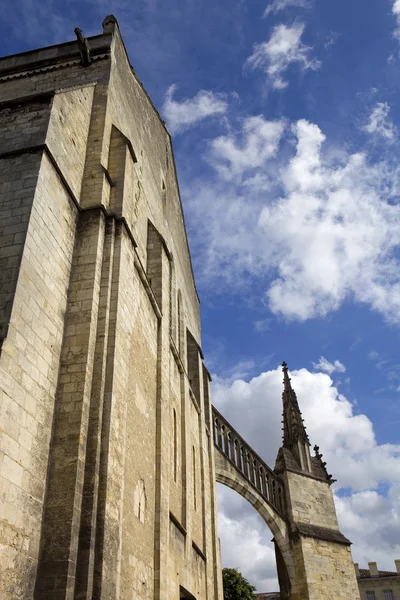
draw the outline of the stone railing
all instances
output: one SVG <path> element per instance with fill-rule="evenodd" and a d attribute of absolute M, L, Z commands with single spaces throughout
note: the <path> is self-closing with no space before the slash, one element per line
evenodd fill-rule
<path fill-rule="evenodd" d="M 224 456 L 241 474 L 251 485 L 255 487 L 265 500 L 275 508 L 281 515 L 285 515 L 285 506 L 283 485 L 280 479 L 234 429 L 215 407 L 212 407 L 213 425 L 213 437 L 215 446 Z"/>

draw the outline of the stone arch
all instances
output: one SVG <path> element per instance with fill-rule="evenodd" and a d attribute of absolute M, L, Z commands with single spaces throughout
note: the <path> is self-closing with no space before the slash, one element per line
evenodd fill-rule
<path fill-rule="evenodd" d="M 283 561 L 292 590 L 296 590 L 295 579 L 295 569 L 289 536 L 289 527 L 286 521 L 263 497 L 260 492 L 243 477 L 238 471 L 224 456 L 219 450 L 215 449 L 215 473 L 216 481 L 232 489 L 250 503 L 262 518 L 272 533 L 273 537 Z"/>

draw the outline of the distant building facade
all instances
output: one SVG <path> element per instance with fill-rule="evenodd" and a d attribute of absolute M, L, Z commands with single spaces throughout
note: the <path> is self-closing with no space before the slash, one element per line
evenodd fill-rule
<path fill-rule="evenodd" d="M 368 569 L 360 569 L 358 563 L 355 563 L 355 569 L 360 592 L 361 600 L 400 600 L 400 560 L 395 560 L 396 571 L 383 571 L 377 568 L 377 562 L 368 562 Z"/>
<path fill-rule="evenodd" d="M 358 563 L 354 563 L 361 600 L 400 600 L 400 560 L 395 560 L 396 571 L 387 571 L 379 570 L 376 562 L 368 562 L 369 569 L 360 569 Z M 280 592 L 271 592 L 269 593 L 259 593 L 255 594 L 257 600 L 281 600 L 282 597 Z"/>

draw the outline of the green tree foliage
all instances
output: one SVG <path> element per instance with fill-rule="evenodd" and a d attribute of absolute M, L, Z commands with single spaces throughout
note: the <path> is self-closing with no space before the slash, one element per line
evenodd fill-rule
<path fill-rule="evenodd" d="M 224 568 L 222 572 L 223 580 L 224 600 L 254 600 L 255 598 L 254 592 L 256 588 L 249 583 L 237 569 L 229 568 Z"/>

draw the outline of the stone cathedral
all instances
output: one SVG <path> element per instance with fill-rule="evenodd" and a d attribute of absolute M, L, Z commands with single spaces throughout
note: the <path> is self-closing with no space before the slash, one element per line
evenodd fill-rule
<path fill-rule="evenodd" d="M 223 600 L 216 508 L 215 481 L 223 482 L 247 499 L 262 516 L 274 538 L 281 595 L 284 600 L 356 600 L 359 596 L 348 540 L 339 531 L 331 488 L 332 481 L 317 446 L 313 455 L 287 368 L 283 363 L 283 440 L 274 469 L 269 467 L 210 403 L 210 380 L 201 349 L 199 300 L 194 282 L 170 136 L 131 66 L 114 16 L 104 19 L 102 34 L 87 38 L 76 28 L 77 40 L 0 59 L 0 437 L 0 600 Z"/>

